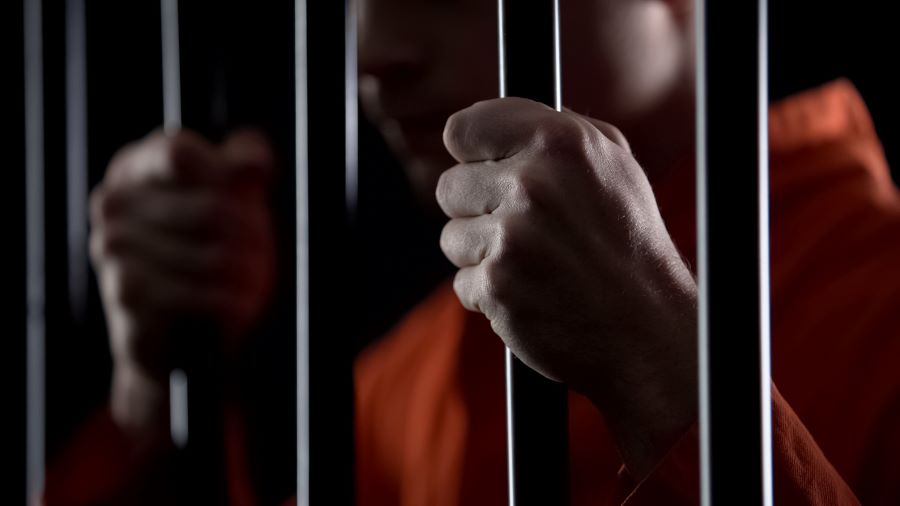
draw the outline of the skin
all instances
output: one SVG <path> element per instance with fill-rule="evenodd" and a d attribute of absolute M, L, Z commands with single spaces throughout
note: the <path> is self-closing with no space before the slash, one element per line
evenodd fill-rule
<path fill-rule="evenodd" d="M 696 284 L 663 225 L 648 181 L 664 176 L 677 159 L 689 155 L 693 144 L 693 54 L 690 4 L 682 1 L 604 0 L 565 3 L 561 12 L 564 103 L 568 108 L 605 121 L 553 110 L 523 99 L 497 100 L 496 50 L 496 21 L 495 3 L 476 0 L 461 0 L 446 6 L 437 2 L 374 0 L 360 2 L 360 85 L 363 107 L 405 162 L 409 176 L 427 204 L 436 201 L 449 220 L 440 239 L 443 251 L 459 269 L 453 286 L 464 307 L 484 314 L 503 341 L 531 367 L 586 394 L 605 415 L 629 471 L 638 479 L 646 475 L 696 417 Z M 444 111 L 437 101 L 460 108 L 439 130 L 440 121 L 412 121 L 394 104 L 403 103 L 409 110 Z"/>
<path fill-rule="evenodd" d="M 100 291 L 106 313 L 114 365 L 111 407 L 113 415 L 122 427 L 136 434 L 154 432 L 167 422 L 168 360 L 173 344 L 169 339 L 173 324 L 186 318 L 215 322 L 226 341 L 223 345 L 226 356 L 236 353 L 241 337 L 260 315 L 273 285 L 275 249 L 273 227 L 266 199 L 268 183 L 273 169 L 273 156 L 265 139 L 255 132 L 235 132 L 218 147 L 185 130 L 171 135 L 159 131 L 121 150 L 113 159 L 101 184 L 92 192 L 90 254 L 98 274 Z"/>
<path fill-rule="evenodd" d="M 459 269 L 452 286 L 465 308 L 484 314 L 506 345 L 531 368 L 588 396 L 605 415 L 630 472 L 642 478 L 694 419 L 696 362 L 692 345 L 696 330 L 696 283 L 665 229 L 647 179 L 621 134 L 612 126 L 571 113 L 561 113 L 537 103 L 516 98 L 481 101 L 451 117 L 444 133 L 445 143 L 458 164 L 442 174 L 437 187 L 437 202 L 450 219 L 441 236 L 441 249 Z"/>
<path fill-rule="evenodd" d="M 360 96 L 364 110 L 400 158 L 426 212 L 447 214 L 440 247 L 459 269 L 453 286 L 464 307 L 485 314 L 498 336 L 532 368 L 587 395 L 607 419 L 629 472 L 640 480 L 696 418 L 696 283 L 674 246 L 657 209 L 650 183 L 691 152 L 693 142 L 692 37 L 690 6 L 686 0 L 600 0 L 566 3 L 562 12 L 564 103 L 572 110 L 560 113 L 524 99 L 497 99 L 496 18 L 494 3 L 481 0 L 359 0 Z M 264 196 L 272 158 L 263 138 L 246 134 L 216 147 L 187 132 L 173 138 L 154 134 L 118 155 L 94 197 L 92 250 L 110 326 L 115 369 L 112 402 L 114 416 L 126 427 L 148 427 L 161 422 L 146 413 L 165 411 L 163 375 L 169 327 L 179 316 L 198 314 L 216 319 L 235 342 L 259 314 L 270 293 L 273 237 Z M 212 275 L 200 252 L 213 251 L 225 276 Z M 249 217 L 241 223 L 216 218 L 227 208 Z M 170 248 L 145 247 L 164 236 Z M 192 203 L 203 196 L 216 205 L 198 206 Z M 177 233 L 182 225 L 201 233 Z"/>

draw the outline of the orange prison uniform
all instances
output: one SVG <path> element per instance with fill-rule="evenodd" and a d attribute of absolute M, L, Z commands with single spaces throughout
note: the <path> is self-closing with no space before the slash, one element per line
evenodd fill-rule
<path fill-rule="evenodd" d="M 853 505 L 900 505 L 900 200 L 866 109 L 851 83 L 838 81 L 774 105 L 770 111 L 772 320 L 774 475 L 775 505 Z M 505 428 L 502 345 L 483 316 L 463 310 L 447 282 L 416 308 L 388 336 L 360 357 L 356 373 L 358 404 L 358 493 L 360 505 L 445 506 L 506 505 Z M 574 505 L 673 505 L 698 503 L 698 437 L 694 427 L 645 481 L 634 485 L 620 469 L 622 464 L 600 414 L 581 396 L 570 395 L 571 486 Z M 693 164 L 685 164 L 653 187 L 663 216 L 675 243 L 689 260 L 695 258 L 695 218 Z"/>
<path fill-rule="evenodd" d="M 850 83 L 841 80 L 781 102 L 770 110 L 773 415 L 775 505 L 852 505 L 900 505 L 900 201 L 866 108 Z M 357 493 L 360 506 L 496 506 L 506 504 L 505 420 L 502 345 L 483 316 L 465 311 L 446 282 L 406 317 L 386 338 L 367 350 L 357 363 Z M 647 479 L 637 485 L 628 479 L 600 414 L 583 398 L 573 393 L 570 404 L 571 487 L 575 506 L 698 504 L 698 443 L 696 427 L 688 431 Z M 98 504 L 120 495 L 140 469 L 141 450 L 123 448 L 124 440 L 105 414 L 86 427 L 48 473 L 46 504 Z M 696 258 L 693 163 L 685 163 L 653 187 L 668 229 L 686 259 Z M 234 505 L 252 505 L 239 431 L 232 415 L 229 427 L 229 487 Z"/>

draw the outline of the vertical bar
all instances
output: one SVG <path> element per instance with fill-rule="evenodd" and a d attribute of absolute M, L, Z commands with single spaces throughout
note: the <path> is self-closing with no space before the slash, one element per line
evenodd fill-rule
<path fill-rule="evenodd" d="M 6 327 L 10 338 L 5 355 L 5 371 L 11 371 L 10 398 L 6 403 L 14 416 L 7 415 L 7 428 L 4 432 L 4 448 L 9 448 L 4 453 L 5 469 L 9 469 L 7 477 L 10 491 L 5 498 L 12 504 L 27 504 L 28 483 L 28 383 L 27 379 L 28 341 L 28 316 L 22 319 L 18 317 Z M 11 116 L 22 122 L 22 129 L 14 128 L 9 138 L 10 154 L 9 163 L 11 167 L 26 167 L 26 118 L 25 109 L 26 79 L 24 2 L 6 2 L 5 19 L 21 21 L 10 25 L 9 35 L 10 54 L 18 54 L 16 61 L 11 63 L 12 77 L 8 79 L 16 87 L 13 96 L 20 97 L 11 104 Z M 22 191 L 26 183 L 26 170 L 16 170 L 10 174 L 5 188 L 4 203 L 10 208 L 5 214 L 13 225 L 8 228 L 9 240 L 14 244 L 26 244 L 26 197 Z M 21 295 L 6 306 L 18 315 L 28 315 L 28 299 L 20 296 L 27 293 L 27 265 L 26 247 L 16 247 L 5 263 L 3 278 L 13 287 L 10 291 Z"/>
<path fill-rule="evenodd" d="M 308 128 L 307 13 L 306 0 L 295 0 L 295 119 L 296 197 L 295 201 L 297 236 L 296 257 L 297 295 L 297 411 L 296 415 L 297 425 L 297 506 L 310 506 L 309 406 L 309 253 L 309 180 Z"/>
<path fill-rule="evenodd" d="M 178 10 L 178 0 L 161 0 L 162 40 L 164 125 L 165 130 L 173 130 L 181 127 L 182 120 L 181 93 L 179 33 Z"/>
<path fill-rule="evenodd" d="M 699 300 L 699 367 L 701 450 L 701 504 L 766 504 L 772 503 L 768 219 L 767 1 L 760 0 L 738 4 L 704 1 L 697 10 L 697 164 Z"/>
<path fill-rule="evenodd" d="M 568 470 L 568 408 L 566 387 L 545 378 L 522 363 L 506 349 L 507 438 L 509 502 L 511 506 L 538 505 L 564 505 L 569 503 Z M 500 97 L 515 96 L 536 100 L 561 110 L 559 47 L 559 0 L 537 0 L 526 2 L 511 0 L 499 0 Z"/>
<path fill-rule="evenodd" d="M 297 375 L 298 406 L 297 505 L 304 506 L 321 504 L 354 505 L 354 449 L 352 347 L 354 340 L 350 319 L 339 321 L 329 317 L 338 308 L 341 313 L 352 313 L 347 286 L 350 213 L 355 200 L 355 170 L 351 173 L 349 164 L 356 165 L 355 93 L 351 96 L 349 90 L 355 89 L 355 48 L 348 47 L 356 29 L 349 1 L 295 0 L 296 111 L 297 299 Z M 334 169 L 334 159 L 348 162 L 344 171 Z"/>
<path fill-rule="evenodd" d="M 87 130 L 86 56 L 85 11 L 84 0 L 67 0 L 66 5 L 66 130 L 67 152 L 67 221 L 69 296 L 69 310 L 75 322 L 84 322 L 88 292 L 87 225 L 88 171 Z"/>
<path fill-rule="evenodd" d="M 168 132 L 173 132 L 181 127 L 180 58 L 178 16 L 178 0 L 161 0 L 161 27 L 164 129 Z M 170 436 L 177 449 L 185 449 L 189 439 L 188 413 L 188 378 L 183 370 L 175 369 L 170 374 L 170 414 Z"/>
<path fill-rule="evenodd" d="M 222 333 L 215 322 L 202 318 L 187 318 L 177 322 L 170 336 L 174 345 L 174 356 L 169 378 L 170 437 L 178 450 L 171 470 L 176 504 L 226 504 L 228 500 L 225 466 L 224 406 L 225 380 Z M 181 128 L 183 122 L 179 12 L 179 0 L 160 0 L 161 24 L 164 130 L 172 135 Z M 211 116 L 212 108 L 199 107 Z"/>
<path fill-rule="evenodd" d="M 345 31 L 345 84 L 345 185 L 346 205 L 351 221 L 355 215 L 358 203 L 358 116 L 359 112 L 358 103 L 358 77 L 357 72 L 358 66 L 357 43 L 357 2 L 353 0 L 348 0 L 347 5 Z"/>
<path fill-rule="evenodd" d="M 44 445 L 45 429 L 45 286 L 44 183 L 44 160 L 43 55 L 42 0 L 24 0 L 25 66 L 26 212 L 27 342 L 26 371 L 27 393 L 26 418 L 27 427 L 26 458 L 26 492 L 28 501 L 37 503 L 44 486 L 45 452 Z"/>

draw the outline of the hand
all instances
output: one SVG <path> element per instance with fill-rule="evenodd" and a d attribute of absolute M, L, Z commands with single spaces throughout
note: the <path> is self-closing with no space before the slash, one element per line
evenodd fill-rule
<path fill-rule="evenodd" d="M 225 352 L 234 351 L 241 337 L 261 314 L 273 285 L 274 237 L 267 199 L 268 184 L 273 170 L 273 157 L 267 142 L 260 135 L 246 131 L 234 134 L 220 146 L 214 146 L 192 132 L 182 131 L 170 136 L 159 132 L 121 150 L 112 160 L 104 179 L 91 195 L 91 257 L 96 269 L 107 319 L 114 366 L 112 408 L 114 417 L 124 426 L 138 428 L 159 423 L 165 411 L 160 405 L 166 403 L 168 370 L 173 326 L 184 320 L 212 321 L 223 332 Z"/>
<path fill-rule="evenodd" d="M 696 417 L 696 283 L 665 229 L 648 180 L 621 133 L 610 125 L 568 112 L 559 112 L 530 100 L 511 98 L 480 102 L 450 117 L 443 135 L 448 152 L 460 163 L 442 174 L 437 189 L 438 204 L 451 219 L 443 230 L 440 247 L 458 268 L 453 287 L 465 308 L 483 313 L 511 351 L 531 368 L 588 396 L 603 412 L 630 472 L 638 478 L 645 476 Z"/>

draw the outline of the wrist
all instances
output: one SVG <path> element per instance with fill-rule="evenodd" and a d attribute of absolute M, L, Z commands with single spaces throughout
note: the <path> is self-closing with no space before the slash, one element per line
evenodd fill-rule
<path fill-rule="evenodd" d="M 676 299 L 680 303 L 667 306 L 667 310 L 656 309 L 658 326 L 644 338 L 634 340 L 649 345 L 645 346 L 636 345 L 633 349 L 639 351 L 622 367 L 618 367 L 612 375 L 608 374 L 588 398 L 602 411 L 627 469 L 635 480 L 641 480 L 649 474 L 682 436 L 696 422 L 698 405 L 696 340 L 697 334 L 696 294 L 689 285 Z"/>

